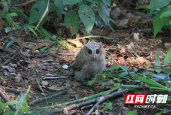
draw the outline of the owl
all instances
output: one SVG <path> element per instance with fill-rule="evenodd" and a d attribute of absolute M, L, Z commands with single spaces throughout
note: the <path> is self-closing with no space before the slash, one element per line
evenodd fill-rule
<path fill-rule="evenodd" d="M 76 59 L 73 66 L 74 66 L 74 76 L 76 80 L 81 81 L 83 82 L 91 79 L 92 75 L 97 73 L 101 71 L 106 67 L 105 52 L 104 48 L 103 47 L 101 42 L 97 43 L 99 42 L 89 42 L 89 43 L 83 46 L 81 50 L 77 53 Z"/>

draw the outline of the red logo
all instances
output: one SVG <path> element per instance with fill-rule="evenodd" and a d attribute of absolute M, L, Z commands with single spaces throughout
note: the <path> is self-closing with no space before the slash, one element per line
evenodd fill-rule
<path fill-rule="evenodd" d="M 145 101 L 147 94 L 126 94 L 124 101 L 124 104 L 144 104 L 145 102 Z"/>

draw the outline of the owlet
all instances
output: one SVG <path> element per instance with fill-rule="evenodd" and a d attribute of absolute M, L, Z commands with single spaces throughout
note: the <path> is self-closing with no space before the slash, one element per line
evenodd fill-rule
<path fill-rule="evenodd" d="M 99 42 L 89 42 L 88 44 L 84 45 L 80 51 L 78 53 L 76 57 L 76 59 L 74 65 L 74 73 L 76 80 L 81 81 L 92 79 L 91 78 L 92 75 L 97 73 L 101 71 L 106 67 L 105 52 L 104 48 L 103 47 L 101 42 L 97 43 Z"/>

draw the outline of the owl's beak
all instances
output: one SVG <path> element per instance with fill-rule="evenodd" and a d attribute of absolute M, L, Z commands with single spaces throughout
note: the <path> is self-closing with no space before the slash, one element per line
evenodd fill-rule
<path fill-rule="evenodd" d="M 93 57 L 95 60 L 96 56 L 95 53 Z"/>

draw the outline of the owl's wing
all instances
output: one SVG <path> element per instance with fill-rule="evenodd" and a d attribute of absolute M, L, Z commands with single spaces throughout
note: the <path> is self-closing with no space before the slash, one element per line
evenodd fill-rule
<path fill-rule="evenodd" d="M 79 69 L 77 70 L 81 70 L 82 66 L 85 64 L 85 60 L 84 59 L 81 51 L 79 52 L 78 53 L 75 60 L 74 65 L 73 63 L 74 68 Z"/>

